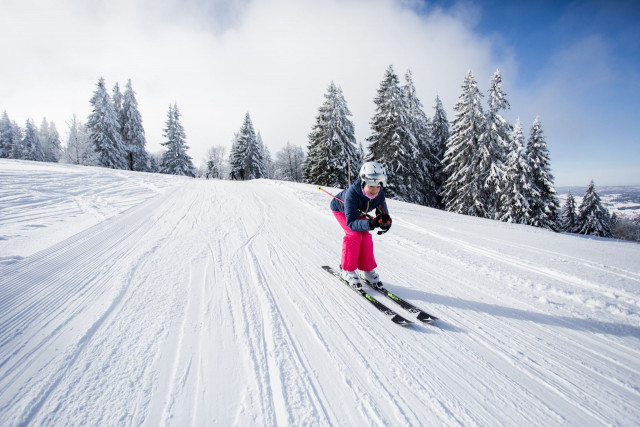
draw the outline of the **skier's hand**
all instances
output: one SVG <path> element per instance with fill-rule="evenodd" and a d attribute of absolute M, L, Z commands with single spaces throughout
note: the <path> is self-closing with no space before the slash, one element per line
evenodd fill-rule
<path fill-rule="evenodd" d="M 369 219 L 369 226 L 370 230 L 374 230 L 375 228 L 380 227 L 382 223 L 382 219 L 385 214 L 380 214 L 373 218 Z"/>
<path fill-rule="evenodd" d="M 380 228 L 385 231 L 385 232 L 389 230 L 392 224 L 392 220 L 390 216 L 387 214 L 382 214 L 382 216 L 380 224 Z"/>

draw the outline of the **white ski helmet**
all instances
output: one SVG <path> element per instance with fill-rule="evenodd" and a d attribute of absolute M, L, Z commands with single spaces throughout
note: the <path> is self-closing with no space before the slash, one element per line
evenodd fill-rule
<path fill-rule="evenodd" d="M 387 175 L 385 169 L 383 165 L 377 162 L 367 162 L 362 165 L 359 174 L 359 178 L 361 179 L 362 185 L 367 184 L 376 187 L 381 185 L 386 187 L 387 181 Z"/>

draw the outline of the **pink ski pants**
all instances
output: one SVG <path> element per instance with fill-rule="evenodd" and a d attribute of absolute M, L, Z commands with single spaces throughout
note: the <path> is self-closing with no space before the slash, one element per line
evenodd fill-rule
<path fill-rule="evenodd" d="M 343 270 L 352 271 L 359 269 L 363 271 L 369 271 L 375 269 L 377 266 L 374 255 L 372 236 L 368 231 L 353 231 L 348 227 L 345 214 L 343 212 L 333 211 L 337 220 L 345 232 L 342 249 L 341 265 Z"/>

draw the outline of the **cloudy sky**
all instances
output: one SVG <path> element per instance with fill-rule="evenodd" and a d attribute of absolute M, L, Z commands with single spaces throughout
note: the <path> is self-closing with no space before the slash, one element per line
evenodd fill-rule
<path fill-rule="evenodd" d="M 401 78 L 408 68 L 412 71 L 418 95 L 431 117 L 436 94 L 441 97 L 451 121 L 466 71 L 471 70 L 484 94 L 494 71 L 499 68 L 512 109 L 505 115 L 512 122 L 520 118 L 527 132 L 536 116 L 540 116 L 549 146 L 557 186 L 586 185 L 593 178 L 597 185 L 640 185 L 640 8 L 635 1 L 511 1 L 507 7 L 500 1 L 341 0 L 111 0 L 107 1 L 61 0 L 56 1 L 0 0 L 0 110 L 22 126 L 29 117 L 39 125 L 43 118 L 54 121 L 65 143 L 67 124 L 74 113 L 84 121 L 90 112 L 89 100 L 101 76 L 111 89 L 117 81 L 123 89 L 130 77 L 140 106 L 150 152 L 161 150 L 162 131 L 170 103 L 177 102 L 194 162 L 199 166 L 211 146 L 222 145 L 228 148 L 247 111 L 273 155 L 288 142 L 304 147 L 330 81 L 342 87 L 356 128 L 356 137 L 366 145 L 376 92 L 389 64 Z"/>

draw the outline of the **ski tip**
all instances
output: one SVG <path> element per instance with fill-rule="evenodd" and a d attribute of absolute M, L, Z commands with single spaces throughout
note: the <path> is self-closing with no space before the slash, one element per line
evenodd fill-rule
<path fill-rule="evenodd" d="M 411 324 L 414 323 L 410 321 L 397 314 L 391 319 L 391 320 L 395 323 L 402 326 L 406 326 Z"/>

